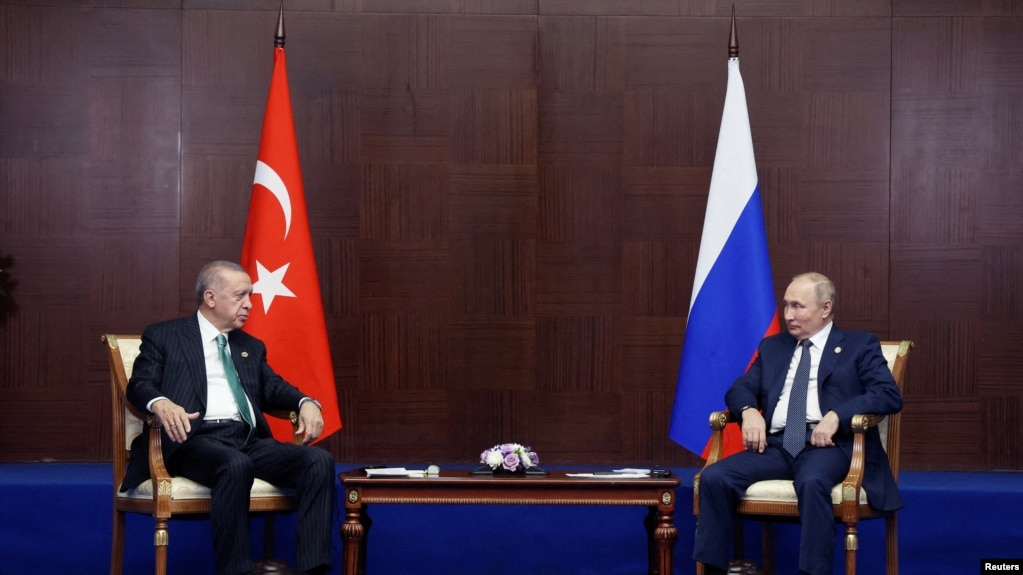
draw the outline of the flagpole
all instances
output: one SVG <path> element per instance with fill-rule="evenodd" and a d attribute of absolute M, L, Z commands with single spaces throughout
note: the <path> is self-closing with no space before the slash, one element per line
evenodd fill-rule
<path fill-rule="evenodd" d="M 735 19 L 735 7 L 733 3 L 731 13 L 731 26 L 728 47 L 728 54 L 729 58 L 739 58 L 739 48 L 737 36 L 737 31 Z"/>
<path fill-rule="evenodd" d="M 280 3 L 279 15 L 274 38 L 274 44 L 275 48 L 283 48 L 285 44 L 285 31 L 283 11 L 283 0 Z M 734 29 L 734 5 L 733 7 L 733 31 Z"/>

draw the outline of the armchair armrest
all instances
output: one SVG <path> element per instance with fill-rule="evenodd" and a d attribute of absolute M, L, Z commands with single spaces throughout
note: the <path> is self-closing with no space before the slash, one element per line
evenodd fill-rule
<path fill-rule="evenodd" d="M 154 517 L 161 518 L 169 518 L 171 514 L 171 492 L 170 488 L 171 476 L 165 466 L 162 453 L 162 442 L 161 427 L 155 418 L 150 414 L 138 409 L 128 401 L 124 387 L 116 387 L 118 414 L 121 419 L 120 427 L 124 427 L 124 409 L 131 413 L 134 417 L 149 424 L 148 442 L 149 446 L 149 457 L 148 464 L 153 487 L 153 498 L 155 506 Z M 115 474 L 115 491 L 119 488 L 119 484 L 124 474 L 123 469 L 119 474 Z M 123 467 L 126 461 L 115 461 L 115 465 Z M 117 453 L 124 453 L 120 449 Z"/>
<path fill-rule="evenodd" d="M 166 519 L 171 516 L 171 489 L 172 477 L 166 469 L 162 452 L 162 427 L 154 417 L 147 418 L 149 426 L 148 449 L 150 477 L 153 483 L 153 498 L 155 506 L 154 517 Z"/>
<path fill-rule="evenodd" d="M 298 428 L 298 412 L 293 410 L 274 410 L 272 409 L 264 411 L 265 414 L 273 417 L 285 420 L 290 421 L 292 425 L 292 442 L 298 445 L 302 445 L 302 437 L 296 433 Z"/>
<path fill-rule="evenodd" d="M 709 418 L 709 424 L 712 430 L 710 446 L 707 459 L 703 467 L 694 477 L 694 494 L 693 498 L 694 514 L 699 516 L 699 487 L 700 477 L 704 468 L 722 459 L 724 447 L 724 429 L 728 423 L 736 422 L 737 420 L 731 412 L 727 410 L 712 412 Z"/>
<path fill-rule="evenodd" d="M 844 521 L 856 521 L 858 516 L 859 496 L 865 471 L 865 445 L 866 439 L 865 434 L 870 427 L 876 427 L 886 416 L 871 414 L 857 414 L 852 417 L 851 426 L 854 436 L 852 455 L 848 474 L 842 481 L 842 513 Z"/>
<path fill-rule="evenodd" d="M 704 466 L 705 467 L 716 462 L 722 458 L 724 447 L 724 431 L 727 424 L 737 422 L 737 418 L 728 410 L 712 412 L 709 419 L 709 424 L 712 430 L 711 441 L 710 448 L 708 452 L 708 458 Z"/>

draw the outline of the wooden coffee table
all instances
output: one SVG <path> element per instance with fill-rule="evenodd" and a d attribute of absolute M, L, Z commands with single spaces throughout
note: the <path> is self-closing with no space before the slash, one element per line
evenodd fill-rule
<path fill-rule="evenodd" d="M 619 478 L 588 478 L 568 477 L 564 471 L 551 471 L 547 476 L 479 476 L 467 471 L 442 471 L 438 477 L 369 477 L 360 469 L 339 475 L 343 486 L 346 516 L 340 530 L 344 548 L 344 575 L 361 575 L 365 574 L 365 553 L 368 536 L 369 515 L 366 508 L 372 504 L 531 505 L 646 506 L 649 510 L 643 522 L 648 536 L 648 560 L 650 575 L 671 575 L 674 546 L 677 538 L 677 530 L 673 522 L 676 493 L 681 481 L 677 476 L 623 479 Z"/>

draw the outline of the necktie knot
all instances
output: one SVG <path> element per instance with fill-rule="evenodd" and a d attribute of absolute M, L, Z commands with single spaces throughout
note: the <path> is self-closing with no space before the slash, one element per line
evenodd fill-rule
<path fill-rule="evenodd" d="M 225 350 L 227 341 L 225 334 L 221 333 L 216 336 L 216 341 L 220 350 Z"/>

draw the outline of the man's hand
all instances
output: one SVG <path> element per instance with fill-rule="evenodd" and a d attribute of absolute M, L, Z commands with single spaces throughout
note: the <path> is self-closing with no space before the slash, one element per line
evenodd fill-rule
<path fill-rule="evenodd" d="M 199 412 L 187 413 L 182 407 L 166 398 L 156 400 L 150 407 L 155 417 L 155 424 L 163 427 L 170 439 L 177 443 L 181 443 L 187 439 L 188 434 L 191 430 L 191 422 L 199 417 Z"/>
<path fill-rule="evenodd" d="M 303 435 L 303 444 L 308 444 L 318 438 L 322 432 L 324 425 L 321 411 L 313 401 L 304 401 L 300 409 L 298 416 L 299 425 L 295 433 Z"/>
<path fill-rule="evenodd" d="M 837 415 L 834 411 L 829 411 L 820 421 L 811 433 L 811 444 L 816 447 L 827 447 L 835 445 L 832 438 L 839 428 L 839 419 Z"/>
<path fill-rule="evenodd" d="M 741 415 L 742 421 L 742 435 L 744 448 L 749 451 L 756 451 L 763 454 L 767 444 L 767 440 L 766 423 L 761 413 L 755 408 L 751 407 L 743 411 Z"/>

